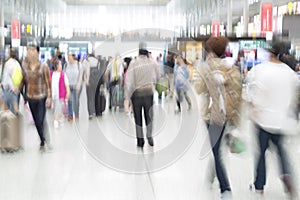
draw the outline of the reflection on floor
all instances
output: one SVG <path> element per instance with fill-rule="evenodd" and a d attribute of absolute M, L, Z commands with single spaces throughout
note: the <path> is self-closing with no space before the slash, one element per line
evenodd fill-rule
<path fill-rule="evenodd" d="M 39 140 L 34 126 L 28 122 L 28 118 L 24 117 L 24 150 L 13 154 L 0 154 L 0 199 L 7 200 L 56 200 L 60 199 L 67 200 L 99 199 L 108 200 L 162 200 L 171 199 L 176 200 L 219 199 L 218 181 L 214 177 L 213 165 L 211 153 L 208 149 L 207 132 L 205 127 L 199 116 L 199 99 L 195 97 L 193 101 L 193 107 L 192 111 L 186 111 L 186 104 L 181 114 L 174 114 L 175 105 L 173 99 L 164 99 L 161 104 L 156 100 L 154 108 L 154 138 L 155 144 L 153 148 L 146 144 L 143 150 L 136 148 L 135 130 L 133 118 L 120 111 L 114 112 L 106 111 L 103 116 L 89 120 L 86 108 L 86 99 L 84 92 L 81 101 L 81 115 L 78 121 L 64 123 L 62 127 L 54 130 L 51 110 L 47 115 L 54 151 L 50 153 L 39 153 Z M 229 153 L 224 145 L 224 159 L 232 187 L 233 199 L 239 200 L 250 199 L 257 199 L 257 196 L 248 190 L 248 185 L 253 181 L 254 154 L 256 149 L 253 132 L 250 123 L 245 120 L 241 129 L 248 144 L 246 153 L 239 155 Z M 276 153 L 272 150 L 267 152 L 267 184 L 264 199 L 276 200 L 287 199 L 279 177 Z M 299 168 L 299 136 L 285 141 L 291 156 L 293 169 Z"/>

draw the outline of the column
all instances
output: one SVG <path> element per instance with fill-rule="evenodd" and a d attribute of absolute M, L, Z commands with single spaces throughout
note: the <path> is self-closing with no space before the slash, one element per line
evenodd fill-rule
<path fill-rule="evenodd" d="M 3 49 L 4 52 L 5 43 L 4 32 L 4 0 L 1 0 L 0 3 L 0 53 Z"/>
<path fill-rule="evenodd" d="M 227 0 L 227 31 L 226 29 L 227 33 L 227 36 L 232 35 L 232 0 Z"/>
<path fill-rule="evenodd" d="M 249 14 L 249 7 L 248 0 L 244 0 L 244 6 L 243 13 L 244 25 L 244 29 L 243 33 L 244 31 L 244 36 L 248 36 L 248 30 Z"/>

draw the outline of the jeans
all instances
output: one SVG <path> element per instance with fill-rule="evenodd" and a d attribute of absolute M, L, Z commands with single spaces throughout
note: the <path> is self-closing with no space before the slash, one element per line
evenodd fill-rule
<path fill-rule="evenodd" d="M 81 86 L 79 93 L 78 91 L 77 93 L 76 86 L 70 86 L 70 98 L 68 102 L 68 116 L 69 118 L 73 118 L 73 112 L 74 112 L 76 117 L 80 116 L 79 115 L 79 108 L 80 96 L 82 88 Z"/>
<path fill-rule="evenodd" d="M 220 185 L 221 193 L 225 192 L 226 191 L 231 191 L 230 185 L 229 182 L 226 171 L 225 170 L 224 164 L 223 164 L 220 152 L 220 148 L 223 135 L 224 135 L 225 125 L 223 126 L 219 126 L 214 124 L 210 124 L 209 126 L 208 124 L 208 130 L 211 144 L 214 158 L 215 164 L 215 168 L 217 177 Z"/>
<path fill-rule="evenodd" d="M 281 171 L 282 175 L 291 174 L 288 164 L 288 160 L 287 155 L 282 145 L 282 143 L 283 135 L 270 133 L 262 129 L 261 127 L 257 126 L 258 132 L 259 152 L 258 160 L 256 168 L 256 178 L 254 183 L 255 187 L 255 189 L 259 190 L 263 190 L 266 183 L 266 175 L 265 156 L 265 152 L 269 145 L 269 144 L 270 139 L 275 146 L 276 146 L 279 158 L 279 160 L 281 167 Z"/>
<path fill-rule="evenodd" d="M 184 96 L 188 104 L 189 108 L 191 107 L 191 100 L 189 96 L 188 97 L 188 93 L 181 89 L 177 88 L 176 91 L 177 95 L 176 99 L 176 103 L 179 110 L 181 111 L 181 107 L 180 103 L 183 101 L 183 96 Z"/>
<path fill-rule="evenodd" d="M 44 130 L 47 128 L 46 123 L 45 116 L 46 118 L 46 98 L 42 98 L 44 99 L 36 100 L 32 100 L 28 99 L 29 106 L 32 114 L 33 119 L 35 123 L 36 128 L 40 138 L 41 144 L 41 146 L 44 146 L 45 142 L 45 136 L 44 132 L 48 130 Z"/>
<path fill-rule="evenodd" d="M 8 106 L 9 110 L 15 114 L 19 110 L 15 110 L 15 108 L 17 109 L 19 105 L 18 100 L 18 94 L 15 93 L 9 89 L 3 89 L 3 99 L 6 105 Z"/>
<path fill-rule="evenodd" d="M 150 96 L 140 96 L 136 97 L 134 96 L 133 95 L 132 100 L 134 115 L 136 130 L 136 134 L 137 138 L 144 138 L 143 131 L 143 126 L 142 121 L 143 123 L 142 114 L 142 110 L 144 110 L 144 114 L 147 130 L 147 138 L 152 137 L 152 132 L 153 122 L 152 124 L 153 116 L 153 112 L 152 108 L 153 104 L 153 95 L 148 95 Z"/>

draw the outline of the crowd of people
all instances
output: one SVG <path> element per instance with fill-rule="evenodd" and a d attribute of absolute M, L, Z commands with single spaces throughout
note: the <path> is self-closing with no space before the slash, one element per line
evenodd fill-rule
<path fill-rule="evenodd" d="M 45 119 L 47 107 L 52 107 L 54 111 L 53 123 L 55 128 L 62 126 L 65 116 L 69 122 L 80 119 L 79 107 L 82 88 L 86 88 L 87 102 L 87 111 L 90 119 L 101 115 L 106 106 L 101 100 L 102 91 L 108 89 L 109 93 L 108 109 L 124 107 L 125 113 L 133 113 L 137 143 L 138 148 L 144 148 L 145 137 L 151 147 L 155 145 L 152 134 L 153 126 L 153 110 L 155 87 L 165 92 L 159 94 L 159 99 L 167 92 L 171 100 L 175 95 L 176 108 L 175 113 L 181 113 L 183 98 L 187 100 L 188 110 L 192 110 L 192 103 L 189 94 L 190 87 L 187 63 L 182 55 L 168 56 L 164 59 L 161 54 L 153 60 L 151 53 L 147 49 L 146 43 L 140 43 L 138 56 L 134 58 L 123 58 L 118 54 L 105 60 L 90 53 L 82 62 L 73 54 L 68 54 L 68 59 L 66 63 L 58 57 L 51 60 L 51 65 L 39 62 L 39 46 L 30 43 L 27 48 L 27 57 L 20 64 L 16 58 L 16 51 L 12 49 L 2 71 L 2 98 L 6 109 L 17 115 L 19 114 L 19 99 L 21 93 L 28 104 L 40 139 L 40 150 L 53 149 L 49 137 L 49 129 Z M 197 79 L 193 84 L 198 95 L 203 95 L 207 101 L 202 117 L 206 124 L 214 160 L 216 176 L 220 184 L 221 198 L 226 199 L 231 199 L 231 187 L 221 155 L 221 144 L 225 137 L 225 129 L 229 127 L 233 130 L 239 128 L 241 122 L 242 86 L 247 83 L 247 96 L 244 100 L 249 110 L 249 118 L 255 126 L 259 150 L 255 171 L 255 180 L 250 186 L 258 195 L 263 195 L 266 182 L 266 166 L 265 153 L 271 141 L 277 149 L 280 162 L 281 178 L 292 199 L 297 199 L 298 195 L 293 178 L 292 170 L 289 166 L 288 156 L 282 142 L 283 138 L 287 135 L 297 133 L 300 96 L 299 91 L 299 78 L 294 70 L 299 70 L 299 65 L 289 59 L 282 50 L 280 42 L 273 43 L 271 49 L 268 49 L 270 55 L 269 60 L 255 66 L 248 72 L 241 71 L 237 65 L 227 62 L 224 58 L 226 47 L 229 41 L 226 37 L 211 37 L 206 43 L 207 56 L 205 62 L 199 67 Z M 143 115 L 146 123 L 146 134 L 143 133 Z M 156 87 L 156 84 L 167 84 L 162 87 Z M 166 83 L 159 80 L 163 79 L 167 79 Z"/>

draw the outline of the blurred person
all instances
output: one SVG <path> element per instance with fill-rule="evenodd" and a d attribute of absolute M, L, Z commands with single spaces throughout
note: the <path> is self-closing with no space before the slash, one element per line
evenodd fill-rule
<path fill-rule="evenodd" d="M 46 114 L 46 107 L 51 107 L 52 98 L 51 81 L 49 69 L 48 65 L 42 64 L 39 60 L 39 46 L 31 42 L 27 47 L 27 55 L 26 59 L 24 59 L 22 64 L 24 76 L 23 82 L 25 86 L 25 98 L 29 105 L 36 128 L 40 138 L 40 150 L 46 150 L 45 143 L 50 151 L 53 147 L 50 143 L 50 138 L 49 131 L 46 119 L 45 120 Z"/>
<path fill-rule="evenodd" d="M 123 85 L 123 75 L 124 71 L 123 67 L 122 60 L 118 53 L 117 53 L 115 57 L 111 59 L 107 67 L 106 74 L 106 80 L 108 80 L 109 94 L 109 110 L 111 110 L 112 106 L 113 98 L 113 94 L 114 90 L 117 85 Z"/>
<path fill-rule="evenodd" d="M 19 110 L 19 103 L 20 85 L 23 79 L 22 71 L 21 66 L 17 60 L 17 54 L 15 49 L 11 48 L 9 56 L 6 62 L 5 63 L 2 74 L 2 80 L 1 84 L 3 91 L 3 100 L 5 103 L 5 109 L 9 109 L 11 111 L 15 114 L 18 114 Z"/>
<path fill-rule="evenodd" d="M 60 60 L 56 59 L 54 62 L 53 70 L 50 73 L 52 88 L 52 98 L 54 109 L 54 127 L 57 128 L 63 123 L 63 107 L 67 105 L 70 95 L 69 81 L 68 78 L 62 70 L 62 64 Z"/>
<path fill-rule="evenodd" d="M 270 140 L 275 145 L 279 158 L 281 173 L 281 178 L 287 191 L 290 195 L 292 199 L 298 199 L 298 195 L 296 190 L 296 186 L 293 181 L 287 153 L 283 143 L 284 138 L 288 134 L 290 134 L 288 130 L 295 128 L 292 122 L 296 120 L 295 110 L 296 106 L 299 101 L 297 96 L 299 88 L 297 84 L 297 77 L 294 71 L 287 65 L 281 62 L 278 58 L 282 44 L 281 42 L 274 42 L 270 51 L 270 56 L 269 60 L 254 67 L 248 74 L 248 82 L 249 88 L 248 95 L 250 114 L 251 119 L 256 127 L 259 149 L 255 173 L 255 180 L 252 186 L 251 184 L 249 189 L 254 189 L 257 193 L 262 194 L 264 193 L 264 187 L 266 183 L 266 172 L 265 153 L 269 146 Z"/>
<path fill-rule="evenodd" d="M 125 96 L 124 101 L 124 109 L 126 114 L 131 115 L 129 114 L 133 113 L 132 103 L 130 99 L 127 99 Z M 128 73 L 128 69 L 131 61 L 133 59 L 129 57 L 125 57 L 127 58 L 124 58 L 124 85 L 126 85 L 126 78 Z"/>
<path fill-rule="evenodd" d="M 181 112 L 181 103 L 183 99 L 183 95 L 184 96 L 188 104 L 188 110 L 190 110 L 192 105 L 190 97 L 189 97 L 187 91 L 188 93 L 189 72 L 188 68 L 183 59 L 182 56 L 177 56 L 176 61 L 176 63 L 174 69 L 174 78 L 176 94 L 177 94 L 176 99 L 176 103 L 178 108 L 177 112 Z"/>
<path fill-rule="evenodd" d="M 146 124 L 147 130 L 147 134 L 148 144 L 153 147 L 154 143 L 152 136 L 153 116 L 153 108 L 152 110 L 153 102 L 154 82 L 151 75 L 155 69 L 155 65 L 148 57 L 148 52 L 146 47 L 146 43 L 142 42 L 139 45 L 139 55 L 136 60 L 131 61 L 126 79 L 125 86 L 125 99 L 131 99 L 132 101 L 135 121 L 137 142 L 137 146 L 143 148 L 144 142 L 142 111 L 144 110 L 144 116 Z"/>
<path fill-rule="evenodd" d="M 231 187 L 227 175 L 224 164 L 221 157 L 221 144 L 225 134 L 224 133 L 226 126 L 231 126 L 233 130 L 238 127 L 240 122 L 240 114 L 239 116 L 240 109 L 242 85 L 241 82 L 241 75 L 239 69 L 235 66 L 228 63 L 223 57 L 229 40 L 225 37 L 222 36 L 218 37 L 212 37 L 208 39 L 206 43 L 207 57 L 206 61 L 199 70 L 199 79 L 196 80 L 195 87 L 197 93 L 203 95 L 207 102 L 205 105 L 203 118 L 207 125 L 210 142 L 213 154 L 216 174 L 220 185 L 221 199 L 231 199 Z"/>
<path fill-rule="evenodd" d="M 86 83 L 87 106 L 88 108 L 89 119 L 92 119 L 96 114 L 96 104 L 95 99 L 97 86 L 100 78 L 101 78 L 102 74 L 100 74 L 100 62 L 98 59 L 97 60 L 93 54 L 88 54 L 87 59 L 84 60 L 83 63 L 85 73 L 84 74 L 84 75 Z"/>
<path fill-rule="evenodd" d="M 81 63 L 75 59 L 75 55 L 73 54 L 69 54 L 68 57 L 68 62 L 65 64 L 64 71 L 67 77 L 68 77 L 70 90 L 70 97 L 68 103 L 68 121 L 72 121 L 74 116 L 73 116 L 74 114 L 76 119 L 80 118 L 79 117 L 79 115 L 80 97 L 82 88 L 83 76 L 83 70 L 81 66 Z"/>
<path fill-rule="evenodd" d="M 174 90 L 174 73 L 175 59 L 176 55 L 168 54 L 166 59 L 166 63 L 164 64 L 165 66 L 165 72 L 169 80 L 169 86 L 170 86 L 169 90 L 169 94 L 170 98 L 173 98 Z"/>

